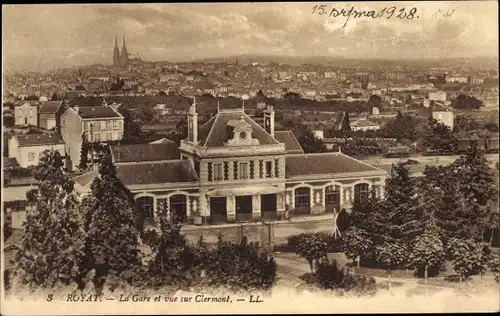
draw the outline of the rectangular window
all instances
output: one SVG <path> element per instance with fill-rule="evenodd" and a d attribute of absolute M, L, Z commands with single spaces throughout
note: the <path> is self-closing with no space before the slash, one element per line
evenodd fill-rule
<path fill-rule="evenodd" d="M 213 179 L 212 164 L 213 163 L 207 163 L 207 171 L 208 181 L 212 181 Z"/>
<path fill-rule="evenodd" d="M 113 129 L 118 129 L 118 121 L 114 120 L 116 121 L 113 121 Z"/>
<path fill-rule="evenodd" d="M 279 160 L 277 159 L 274 161 L 275 165 L 275 177 L 278 178 L 279 176 Z"/>
<path fill-rule="evenodd" d="M 95 134 L 94 135 L 94 142 L 100 142 L 101 140 L 100 135 L 101 134 L 97 133 Z"/>
<path fill-rule="evenodd" d="M 271 178 L 272 176 L 272 161 L 266 161 L 265 164 L 265 172 L 266 178 Z"/>
<path fill-rule="evenodd" d="M 254 161 L 250 161 L 249 168 L 250 166 L 250 178 L 253 179 L 255 178 L 255 165 Z"/>
<path fill-rule="evenodd" d="M 229 164 L 228 162 L 224 162 L 224 180 L 229 180 Z"/>
<path fill-rule="evenodd" d="M 35 153 L 33 152 L 28 152 L 28 161 L 34 161 L 35 157 Z"/>
<path fill-rule="evenodd" d="M 108 141 L 112 141 L 113 140 L 113 136 L 112 133 L 107 133 L 106 136 L 106 140 Z"/>
<path fill-rule="evenodd" d="M 121 140 L 123 136 L 122 132 L 118 132 L 118 140 Z"/>
<path fill-rule="evenodd" d="M 106 130 L 106 121 L 100 121 L 100 130 Z"/>
<path fill-rule="evenodd" d="M 223 168 L 222 164 L 214 164 L 214 181 L 218 181 L 223 180 Z"/>
<path fill-rule="evenodd" d="M 107 131 L 112 130 L 112 121 L 108 121 L 110 120 L 106 121 L 106 129 Z"/>
<path fill-rule="evenodd" d="M 236 180 L 238 179 L 238 173 L 239 175 L 238 166 L 238 162 L 234 161 L 233 164 L 233 179 Z"/>
<path fill-rule="evenodd" d="M 248 163 L 246 162 L 241 162 L 239 165 L 239 171 L 240 179 L 248 179 Z"/>

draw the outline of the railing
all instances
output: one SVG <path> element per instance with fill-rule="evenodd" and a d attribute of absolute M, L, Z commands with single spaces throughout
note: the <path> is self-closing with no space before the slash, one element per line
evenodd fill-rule
<path fill-rule="evenodd" d="M 251 213 L 236 213 L 236 221 L 252 221 L 253 217 L 253 214 Z"/>

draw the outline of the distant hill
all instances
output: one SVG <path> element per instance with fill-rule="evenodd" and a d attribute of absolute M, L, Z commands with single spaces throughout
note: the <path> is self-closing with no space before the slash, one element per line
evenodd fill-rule
<path fill-rule="evenodd" d="M 200 62 L 213 63 L 226 62 L 233 63 L 237 61 L 240 63 L 246 64 L 254 62 L 264 64 L 273 62 L 292 65 L 307 64 L 319 64 L 333 66 L 356 67 L 384 67 L 399 65 L 422 67 L 445 67 L 461 65 L 473 68 L 498 68 L 498 58 L 494 57 L 476 57 L 448 58 L 432 59 L 428 58 L 414 59 L 383 59 L 361 58 L 354 59 L 350 58 L 344 58 L 324 56 L 302 57 L 274 55 L 233 55 L 235 56 L 197 59 L 190 62 Z"/>

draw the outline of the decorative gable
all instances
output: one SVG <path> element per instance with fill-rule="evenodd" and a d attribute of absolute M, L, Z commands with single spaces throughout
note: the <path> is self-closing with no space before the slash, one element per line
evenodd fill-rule
<path fill-rule="evenodd" d="M 225 146 L 244 146 L 259 145 L 260 143 L 258 139 L 253 138 L 253 132 L 251 124 L 245 121 L 244 116 L 241 116 L 240 120 L 230 120 L 226 123 L 229 130 L 230 139 L 226 142 Z"/>

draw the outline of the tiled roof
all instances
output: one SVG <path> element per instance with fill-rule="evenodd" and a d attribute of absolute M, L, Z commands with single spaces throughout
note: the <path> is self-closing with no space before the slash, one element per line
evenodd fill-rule
<path fill-rule="evenodd" d="M 209 125 L 212 125 L 205 139 L 200 138 L 200 145 L 207 147 L 222 147 L 227 140 L 229 140 L 229 131 L 226 124 L 230 121 L 238 121 L 242 119 L 252 127 L 252 136 L 259 141 L 261 145 L 278 144 L 279 142 L 275 139 L 247 115 L 242 111 L 223 112 L 218 112 L 214 119 L 208 122 L 202 127 L 204 136 Z"/>
<path fill-rule="evenodd" d="M 91 106 L 87 107 L 79 107 L 78 110 L 78 114 L 83 118 L 113 118 L 111 117 L 119 118 L 121 117 L 117 112 L 110 107 L 106 106 Z"/>
<path fill-rule="evenodd" d="M 167 138 L 162 138 L 157 140 L 156 140 L 149 143 L 150 144 L 175 144 L 175 142 Z"/>
<path fill-rule="evenodd" d="M 380 171 L 382 174 L 384 171 L 355 159 L 344 154 L 335 152 L 335 153 L 308 154 L 298 155 L 291 155 L 286 157 L 286 177 L 300 176 L 305 175 L 312 175 L 359 172 Z"/>
<path fill-rule="evenodd" d="M 159 163 L 155 162 L 121 165 L 117 165 L 116 168 L 118 177 L 126 186 L 135 185 L 162 184 L 167 183 L 172 183 L 195 182 L 200 181 L 188 160 L 173 160 L 171 161 Z M 84 187 L 89 185 L 97 175 L 97 171 L 92 171 L 74 178 L 75 182 Z"/>
<path fill-rule="evenodd" d="M 359 126 L 379 126 L 380 124 L 366 120 L 360 120 L 354 124 L 352 125 Z"/>
<path fill-rule="evenodd" d="M 204 144 L 213 125 L 216 119 L 216 116 L 213 116 L 210 120 L 205 123 L 199 128 L 198 135 L 199 140 L 200 144 Z"/>
<path fill-rule="evenodd" d="M 55 134 L 33 134 L 20 136 L 16 136 L 20 147 L 33 146 L 53 145 L 62 144 L 64 143 L 60 135 L 53 133 Z"/>
<path fill-rule="evenodd" d="M 171 160 L 175 160 L 179 159 L 180 155 L 179 151 L 175 143 L 158 143 L 156 144 L 142 144 L 120 145 L 111 146 L 111 149 L 115 163 L 122 162 L 133 162 L 150 161 Z"/>
<path fill-rule="evenodd" d="M 79 184 L 80 186 L 84 187 L 88 185 L 93 181 L 97 174 L 97 172 L 95 171 L 92 171 L 85 173 L 74 178 L 75 183 Z"/>
<path fill-rule="evenodd" d="M 285 145 L 285 149 L 287 153 L 304 153 L 304 152 L 295 136 L 292 131 L 276 131 L 274 136 L 280 143 L 284 143 Z"/>
<path fill-rule="evenodd" d="M 39 113 L 44 113 L 55 114 L 59 109 L 62 104 L 62 101 L 47 101 L 43 103 L 42 104 L 39 110 Z"/>
<path fill-rule="evenodd" d="M 130 185 L 170 183 L 197 182 L 198 178 L 194 170 L 188 160 L 176 160 L 162 163 L 149 163 L 126 165 L 116 165 L 119 179 L 126 185 Z"/>

